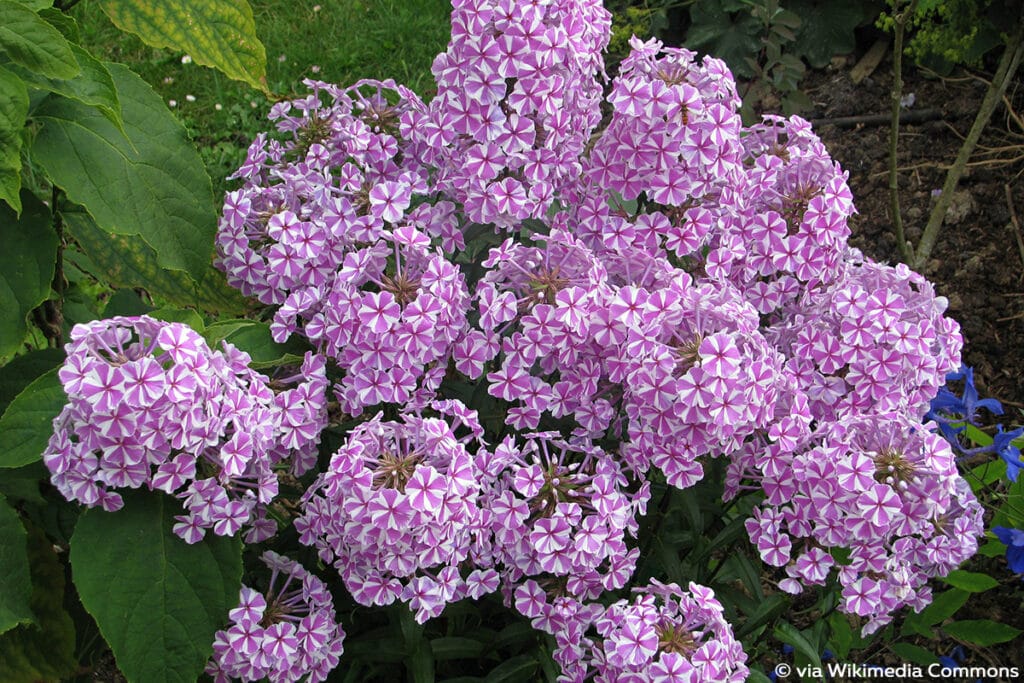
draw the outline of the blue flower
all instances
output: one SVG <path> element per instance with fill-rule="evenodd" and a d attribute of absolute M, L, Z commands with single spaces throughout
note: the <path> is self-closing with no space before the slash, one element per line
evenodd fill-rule
<path fill-rule="evenodd" d="M 1011 442 L 1024 434 L 1024 426 L 1004 433 L 1002 425 L 998 425 L 997 433 L 993 438 L 993 450 L 1006 462 L 1008 479 L 1012 482 L 1016 482 L 1020 471 L 1024 467 L 1024 463 L 1021 459 L 1021 450 Z"/>
<path fill-rule="evenodd" d="M 1024 574 L 1024 530 L 999 526 L 996 526 L 991 529 L 998 539 L 1007 546 L 1006 556 L 1010 568 L 1013 572 Z"/>
<path fill-rule="evenodd" d="M 973 368 L 961 366 L 960 371 L 946 375 L 947 386 L 943 386 L 931 401 L 930 410 L 925 418 L 934 420 L 939 424 L 944 436 L 949 439 L 948 429 L 957 435 L 963 428 L 953 427 L 951 423 L 962 422 L 977 425 L 977 411 L 983 407 L 994 415 L 1002 415 L 1004 411 L 1000 402 L 993 398 L 980 399 L 974 383 Z M 959 397 L 947 388 L 949 382 L 964 380 L 963 395 Z"/>

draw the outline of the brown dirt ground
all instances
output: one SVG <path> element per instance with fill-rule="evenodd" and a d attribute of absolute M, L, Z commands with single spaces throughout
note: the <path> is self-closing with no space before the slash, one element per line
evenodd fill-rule
<path fill-rule="evenodd" d="M 996 111 L 972 157 L 925 273 L 950 303 L 949 314 L 960 322 L 965 339 L 964 362 L 974 367 L 980 394 L 1001 399 L 1007 410 L 1005 424 L 1024 423 L 1024 225 L 1014 223 L 1013 215 L 1024 222 L 1024 127 L 1014 114 L 1024 114 L 1024 73 L 1022 69 L 1006 94 L 1012 113 L 1004 104 Z M 852 129 L 826 125 L 823 120 L 856 115 L 887 114 L 890 110 L 891 62 L 887 57 L 868 79 L 855 86 L 849 74 L 860 54 L 834 60 L 830 68 L 809 74 L 803 85 L 816 108 L 801 115 L 816 121 L 815 128 L 835 159 L 850 173 L 849 181 L 859 213 L 853 218 L 851 243 L 878 261 L 898 261 L 891 219 L 888 186 L 888 125 L 863 125 Z M 940 110 L 942 118 L 919 125 L 902 125 L 898 156 L 901 211 L 907 236 L 916 244 L 934 202 L 932 191 L 941 187 L 984 94 L 986 72 L 957 73 L 943 79 L 910 66 L 905 66 L 904 93 L 914 93 L 913 110 L 932 108 Z M 1004 559 L 978 557 L 965 567 L 1001 579 L 1000 587 L 975 596 L 956 614 L 956 619 L 992 619 L 1024 629 L 1024 582 L 1008 573 Z M 968 647 L 968 666 L 1024 666 L 1024 636 L 1013 642 L 988 648 Z M 858 660 L 897 665 L 900 660 L 881 646 L 859 654 Z M 958 643 L 948 636 L 941 640 L 903 639 L 944 655 Z"/>

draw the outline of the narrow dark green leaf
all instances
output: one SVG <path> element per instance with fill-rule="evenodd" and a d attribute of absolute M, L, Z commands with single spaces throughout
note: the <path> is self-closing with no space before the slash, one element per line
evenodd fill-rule
<path fill-rule="evenodd" d="M 22 208 L 19 193 L 21 186 L 21 160 L 22 134 L 29 106 L 28 91 L 22 79 L 10 70 L 0 67 L 0 199 L 6 202 L 19 214 Z"/>
<path fill-rule="evenodd" d="M 998 586 L 999 582 L 992 577 L 982 573 L 959 570 L 955 570 L 941 580 L 952 586 L 973 593 L 982 592 Z"/>
<path fill-rule="evenodd" d="M 34 71 L 53 78 L 71 78 L 78 74 L 80 69 L 68 42 L 60 32 L 31 9 L 20 3 L 0 0 L 0 52 L 5 52 L 11 61 Z"/>
<path fill-rule="evenodd" d="M 41 681 L 61 681 L 70 679 L 79 664 L 74 656 L 75 640 L 75 628 L 72 619 L 63 606 L 65 594 L 65 568 L 56 555 L 52 544 L 39 528 L 29 527 L 28 532 L 28 558 L 32 589 L 30 605 L 35 623 L 18 626 L 0 636 L 0 681 L 7 683 L 37 683 Z"/>
<path fill-rule="evenodd" d="M 32 590 L 26 544 L 27 535 L 17 512 L 9 506 L 4 498 L 0 495 L 0 634 L 21 623 L 29 623 L 33 621 L 30 600 Z"/>
<path fill-rule="evenodd" d="M 52 421 L 61 411 L 67 399 L 57 374 L 58 369 L 54 368 L 39 377 L 31 383 L 14 399 L 0 418 L 0 442 L 5 446 L 0 452 L 0 468 L 16 468 L 40 460 L 52 432 Z"/>
<path fill-rule="evenodd" d="M 33 112 L 33 118 L 43 124 L 32 145 L 32 156 L 74 203 L 83 205 L 102 230 L 115 235 L 135 235 L 155 251 L 158 265 L 164 268 L 186 271 L 195 278 L 202 278 L 209 267 L 216 224 L 211 182 L 197 152 L 188 141 L 184 129 L 149 86 L 124 66 L 107 63 L 121 104 L 126 137 L 98 110 L 65 97 L 50 97 Z"/>
<path fill-rule="evenodd" d="M 480 656 L 484 650 L 484 644 L 472 638 L 458 637 L 440 637 L 430 641 L 432 653 L 435 659 L 440 661 L 456 659 L 474 659 Z"/>
<path fill-rule="evenodd" d="M 499 651 L 507 649 L 516 649 L 528 646 L 534 643 L 537 637 L 537 632 L 530 624 L 524 621 L 516 621 L 506 626 L 500 630 L 490 645 L 491 649 Z"/>
<path fill-rule="evenodd" d="M 969 620 L 955 621 L 945 625 L 941 628 L 949 635 L 980 646 L 988 646 L 1011 641 L 1018 637 L 1023 631 L 1008 625 L 985 619 Z"/>
<path fill-rule="evenodd" d="M 123 30 L 136 34 L 147 44 L 186 52 L 199 64 L 216 68 L 232 78 L 246 82 L 258 89 L 266 90 L 265 75 L 265 48 L 257 37 L 252 9 L 246 0 L 102 0 L 100 5 L 114 24 Z"/>
<path fill-rule="evenodd" d="M 938 662 L 938 656 L 934 653 L 922 647 L 908 643 L 898 642 L 890 645 L 890 648 L 901 660 L 917 664 L 924 667 L 934 664 Z"/>
<path fill-rule="evenodd" d="M 736 636 L 740 638 L 754 631 L 780 615 L 786 609 L 788 602 L 784 596 L 778 594 L 774 594 L 757 603 L 757 609 L 753 612 L 744 616 L 746 617 L 736 625 Z"/>
<path fill-rule="evenodd" d="M 794 647 L 797 652 L 801 654 L 815 667 L 821 667 L 820 653 L 817 648 L 813 646 L 804 633 L 792 624 L 785 621 L 781 621 L 775 627 L 773 633 L 778 640 Z"/>
<path fill-rule="evenodd" d="M 423 640 L 420 645 L 407 662 L 413 683 L 434 683 L 435 679 L 435 672 L 434 659 L 429 641 Z"/>
<path fill-rule="evenodd" d="M 95 619 L 119 666 L 129 680 L 150 683 L 195 681 L 210 655 L 215 632 L 225 624 L 228 610 L 236 606 L 241 578 L 241 543 L 237 540 L 210 535 L 200 543 L 189 545 L 172 533 L 173 516 L 181 510 L 176 500 L 155 492 L 140 492 L 126 495 L 124 509 L 112 514 L 94 508 L 81 515 L 71 541 L 71 562 L 75 584 L 84 606 Z"/>
<path fill-rule="evenodd" d="M 510 683 L 531 680 L 539 665 L 534 656 L 530 655 L 520 655 L 507 660 L 496 666 L 487 674 L 486 679 L 489 683 Z"/>
<path fill-rule="evenodd" d="M 143 288 L 155 297 L 175 306 L 194 306 L 205 311 L 228 314 L 237 314 L 245 310 L 246 302 L 240 293 L 227 285 L 224 275 L 209 265 L 198 280 L 181 270 L 166 270 L 159 265 L 156 252 L 148 245 L 137 238 L 110 234 L 99 228 L 91 216 L 82 212 L 64 212 L 66 227 L 96 269 L 92 274 L 115 287 Z"/>

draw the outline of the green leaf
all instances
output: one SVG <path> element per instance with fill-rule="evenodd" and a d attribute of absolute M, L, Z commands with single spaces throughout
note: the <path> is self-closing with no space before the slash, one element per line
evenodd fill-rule
<path fill-rule="evenodd" d="M 40 17 L 46 21 L 59 31 L 69 42 L 74 50 L 75 44 L 80 42 L 80 33 L 77 22 L 71 15 L 60 10 L 52 6 L 52 0 L 40 0 L 33 9 L 37 10 Z"/>
<path fill-rule="evenodd" d="M 226 341 L 252 356 L 253 367 L 259 368 L 286 362 L 301 361 L 301 355 L 306 351 L 302 344 L 293 338 L 283 344 L 275 342 L 271 335 L 269 325 L 263 322 L 248 320 L 227 320 L 216 322 L 208 326 L 203 333 L 209 345 L 214 348 L 219 348 L 221 341 Z"/>
<path fill-rule="evenodd" d="M 736 636 L 740 638 L 756 630 L 781 614 L 788 607 L 788 602 L 782 595 L 774 594 L 762 601 L 758 601 L 756 610 L 746 615 L 744 619 L 737 625 Z"/>
<path fill-rule="evenodd" d="M 475 639 L 463 637 L 441 637 L 430 641 L 431 648 L 434 658 L 439 661 L 458 659 L 476 659 L 484 652 L 484 644 Z"/>
<path fill-rule="evenodd" d="M 956 587 L 935 596 L 931 604 L 926 607 L 919 615 L 923 623 L 929 625 L 939 624 L 952 616 L 967 600 L 970 594 Z"/>
<path fill-rule="evenodd" d="M 937 663 L 939 661 L 936 654 L 922 647 L 908 643 L 900 642 L 891 644 L 890 648 L 901 660 L 917 664 L 924 667 Z"/>
<path fill-rule="evenodd" d="M 992 577 L 982 573 L 972 572 L 961 570 L 955 570 L 941 580 L 952 586 L 973 593 L 983 592 L 999 585 L 998 581 Z"/>
<path fill-rule="evenodd" d="M 17 512 L 8 505 L 4 498 L 0 495 L 0 634 L 7 631 L 20 623 L 29 623 L 33 621 L 30 600 L 32 590 L 26 546 L 27 535 Z"/>
<path fill-rule="evenodd" d="M 701 49 L 716 57 L 723 59 L 739 76 L 750 77 L 754 75 L 754 70 L 745 65 L 744 57 L 757 57 L 761 47 L 759 36 L 760 26 L 749 10 L 741 5 L 737 11 L 735 4 L 719 0 L 711 0 L 693 4 L 690 10 L 691 26 L 687 34 L 686 44 L 692 48 Z"/>
<path fill-rule="evenodd" d="M 125 507 L 114 514 L 91 508 L 80 517 L 71 541 L 71 563 L 75 584 L 85 608 L 95 619 L 122 672 L 131 681 L 159 683 L 165 681 L 195 681 L 211 653 L 214 633 L 225 624 L 228 610 L 237 604 L 241 578 L 241 544 L 238 540 L 209 535 L 201 542 L 191 546 L 173 534 L 174 516 L 181 508 L 173 498 L 151 492 L 137 492 L 124 496 Z"/>
<path fill-rule="evenodd" d="M 851 53 L 856 45 L 854 30 L 863 21 L 869 18 L 864 3 L 850 2 L 838 3 L 826 0 L 791 0 L 787 5 L 790 10 L 801 18 L 802 23 L 795 42 L 787 49 L 790 53 L 805 57 L 812 67 L 821 68 L 827 66 L 834 55 Z"/>
<path fill-rule="evenodd" d="M 413 683 L 434 683 L 435 679 L 435 669 L 434 660 L 429 641 L 424 640 L 421 644 L 408 660 L 407 665 L 412 678 Z"/>
<path fill-rule="evenodd" d="M 211 182 L 197 152 L 188 141 L 184 129 L 149 86 L 124 66 L 107 62 L 120 101 L 127 138 L 100 111 L 68 98 L 51 96 L 33 112 L 33 118 L 43 124 L 34 141 L 31 154 L 73 202 L 83 205 L 101 229 L 111 234 L 137 236 L 156 252 L 157 264 L 164 268 L 186 271 L 195 278 L 202 278 L 209 267 L 216 224 Z"/>
<path fill-rule="evenodd" d="M 11 403 L 0 418 L 0 442 L 5 446 L 0 452 L 0 468 L 16 468 L 40 460 L 52 432 L 52 421 L 61 411 L 66 402 L 67 398 L 57 374 L 59 368 L 53 368 L 29 384 Z"/>
<path fill-rule="evenodd" d="M 25 501 L 45 507 L 47 501 L 43 496 L 40 489 L 41 482 L 50 482 L 50 472 L 40 460 L 19 468 L 5 470 L 0 478 L 0 494 L 10 501 Z"/>
<path fill-rule="evenodd" d="M 131 289 L 118 289 L 111 296 L 104 307 L 102 315 L 103 318 L 110 318 L 118 316 L 135 316 L 147 314 L 153 308 L 145 302 L 144 302 L 138 293 Z"/>
<path fill-rule="evenodd" d="M 40 11 L 47 8 L 51 8 L 53 4 L 53 0 L 16 0 L 14 1 L 29 8 L 34 11 Z"/>
<path fill-rule="evenodd" d="M 782 642 L 793 646 L 797 652 L 803 655 L 814 667 L 821 668 L 821 664 L 820 655 L 817 648 L 812 645 L 803 632 L 798 629 L 791 623 L 784 621 L 780 621 L 776 626 L 773 632 L 775 638 Z"/>
<path fill-rule="evenodd" d="M 110 72 L 105 65 L 79 46 L 71 44 L 71 48 L 81 68 L 81 73 L 70 79 L 62 79 L 50 78 L 23 68 L 12 66 L 12 70 L 22 77 L 26 84 L 30 87 L 54 93 L 92 107 L 96 107 L 122 134 L 126 134 L 122 118 L 120 101 Z"/>
<path fill-rule="evenodd" d="M 81 70 L 68 42 L 60 32 L 31 9 L 19 3 L 0 0 L 0 52 L 5 52 L 12 62 L 49 77 L 65 79 L 75 77 Z"/>
<path fill-rule="evenodd" d="M 0 203 L 0 305 L 0 358 L 12 354 L 20 348 L 28 331 L 26 319 L 29 313 L 49 297 L 54 273 L 57 247 L 57 236 L 51 224 L 49 209 L 26 190 L 21 195 L 22 213 L 19 219 L 10 207 Z"/>
<path fill-rule="evenodd" d="M 265 50 L 256 33 L 252 9 L 246 0 L 102 0 L 100 5 L 113 23 L 123 30 L 136 34 L 150 46 L 185 51 L 196 63 L 216 68 L 232 78 L 246 82 L 255 88 L 267 91 L 265 79 Z"/>
<path fill-rule="evenodd" d="M 830 633 L 830 637 L 828 643 L 839 661 L 845 661 L 849 654 L 853 640 L 853 630 L 849 621 L 849 617 L 845 614 L 834 610 L 827 618 Z"/>
<path fill-rule="evenodd" d="M 943 630 L 949 635 L 980 646 L 988 646 L 1011 641 L 1024 632 L 1019 629 L 987 619 L 969 620 L 955 621 L 943 626 Z"/>
<path fill-rule="evenodd" d="M 49 348 L 30 352 L 16 357 L 0 369 L 0 416 L 5 411 L 10 403 L 20 393 L 34 380 L 47 371 L 61 364 L 65 357 L 63 350 Z"/>
<path fill-rule="evenodd" d="M 168 322 L 180 322 L 185 324 L 194 330 L 201 333 L 205 328 L 205 323 L 202 317 L 193 310 L 168 308 L 161 308 L 149 312 L 148 315 L 153 318 Z"/>
<path fill-rule="evenodd" d="M 73 620 L 63 607 L 65 592 L 65 567 L 57 557 L 52 544 L 39 528 L 29 527 L 28 532 L 28 560 L 32 586 L 30 603 L 35 624 L 21 625 L 0 636 L 0 681 L 7 683 L 37 683 L 41 681 L 54 681 L 69 680 L 78 665 L 74 656 L 75 630 Z"/>
<path fill-rule="evenodd" d="M 23 80 L 6 68 L 0 67 L 0 199 L 5 201 L 19 214 L 22 208 L 19 193 L 21 185 L 21 163 L 20 153 L 22 145 L 22 132 L 24 128 L 29 106 L 28 92 Z"/>
<path fill-rule="evenodd" d="M 159 264 L 156 252 L 148 245 L 136 238 L 109 234 L 98 227 L 92 217 L 82 212 L 64 212 L 65 226 L 97 270 L 91 274 L 114 287 L 143 288 L 155 297 L 175 306 L 195 306 L 202 310 L 218 313 L 235 314 L 245 311 L 246 302 L 240 293 L 227 285 L 224 275 L 208 264 L 198 280 L 183 271 L 163 269 Z"/>
<path fill-rule="evenodd" d="M 487 683 L 508 683 L 531 680 L 538 667 L 538 663 L 533 655 L 520 655 L 507 660 L 493 668 L 486 676 Z"/>

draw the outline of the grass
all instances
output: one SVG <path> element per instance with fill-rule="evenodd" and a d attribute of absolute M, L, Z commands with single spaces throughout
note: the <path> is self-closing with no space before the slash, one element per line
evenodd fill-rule
<path fill-rule="evenodd" d="M 257 32 L 267 51 L 267 84 L 277 100 L 303 94 L 302 78 L 313 78 L 346 85 L 362 78 L 392 78 L 422 94 L 434 86 L 430 68 L 434 56 L 445 49 L 449 35 L 449 0 L 251 0 Z M 224 179 L 243 162 L 248 144 L 257 133 L 268 128 L 266 114 L 273 101 L 244 83 L 234 81 L 213 69 L 182 62 L 183 53 L 151 48 L 135 37 L 114 27 L 95 3 L 83 2 L 72 11 L 81 29 L 82 44 L 99 58 L 125 63 L 156 89 L 191 133 L 219 194 L 229 186 Z"/>

